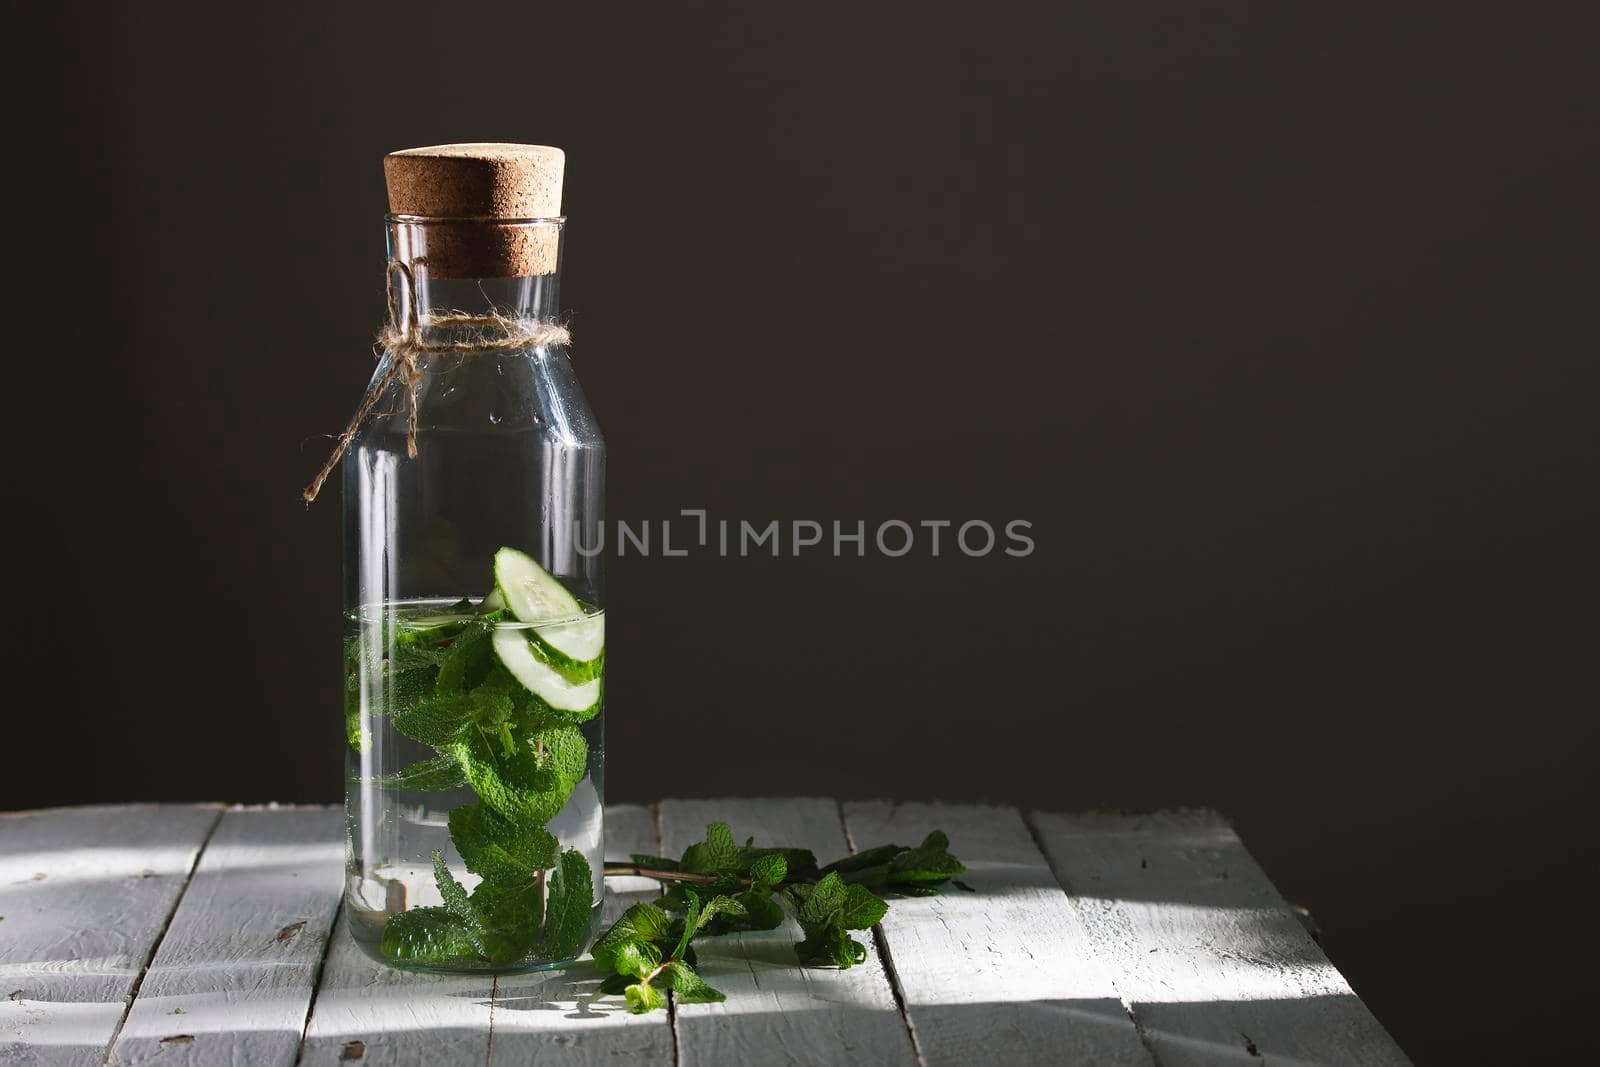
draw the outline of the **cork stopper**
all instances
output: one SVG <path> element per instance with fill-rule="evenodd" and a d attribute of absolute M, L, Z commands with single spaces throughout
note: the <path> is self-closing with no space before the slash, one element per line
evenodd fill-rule
<path fill-rule="evenodd" d="M 501 143 L 466 143 L 407 149 L 385 155 L 384 166 L 391 215 L 423 217 L 414 226 L 402 221 L 398 252 L 414 266 L 438 277 L 511 277 L 554 273 L 558 263 L 559 225 L 512 221 L 559 218 L 565 154 L 555 147 Z"/>

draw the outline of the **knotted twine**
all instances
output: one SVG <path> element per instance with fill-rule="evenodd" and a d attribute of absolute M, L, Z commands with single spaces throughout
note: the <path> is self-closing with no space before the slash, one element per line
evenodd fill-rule
<path fill-rule="evenodd" d="M 404 328 L 399 325 L 393 283 L 387 287 L 388 320 L 376 336 L 375 349 L 380 358 L 386 351 L 391 359 L 387 368 L 369 387 L 325 463 L 301 495 L 309 507 L 389 385 L 399 378 L 405 392 L 408 458 L 417 458 L 418 391 L 422 376 L 422 360 L 451 352 L 465 355 L 511 351 L 553 344 L 570 344 L 570 330 L 558 323 L 530 317 L 507 316 L 498 313 L 434 312 L 419 318 L 414 294 L 407 299 L 408 311 Z M 387 272 L 392 280 L 397 271 L 409 291 L 411 274 L 404 264 L 391 260 Z M 424 329 L 451 328 L 445 340 L 425 338 Z"/>

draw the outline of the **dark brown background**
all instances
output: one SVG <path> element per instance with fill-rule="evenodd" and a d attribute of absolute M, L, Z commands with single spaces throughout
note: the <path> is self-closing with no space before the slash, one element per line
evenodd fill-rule
<path fill-rule="evenodd" d="M 729 519 L 1029 518 L 1039 547 L 1031 558 L 613 560 L 609 786 L 614 799 L 762 792 L 991 798 L 1051 808 L 1209 804 L 1231 813 L 1286 894 L 1315 910 L 1337 963 L 1419 1062 L 1530 1061 L 1591 1010 L 1596 592 L 1596 69 L 1590 5 L 1114 3 L 926 7 L 504 4 L 67 6 L 10 34 L 17 140 L 5 168 L 39 185 L 8 212 L 9 301 L 27 337 L 10 351 L 7 503 L 16 596 L 11 654 L 13 752 L 0 779 L 0 807 L 134 799 L 334 800 L 340 793 L 338 496 L 304 511 L 296 494 L 361 392 L 381 303 L 381 152 L 444 140 L 535 140 L 569 150 L 567 287 L 582 375 L 611 442 L 611 514 L 634 522 L 698 505 Z"/>

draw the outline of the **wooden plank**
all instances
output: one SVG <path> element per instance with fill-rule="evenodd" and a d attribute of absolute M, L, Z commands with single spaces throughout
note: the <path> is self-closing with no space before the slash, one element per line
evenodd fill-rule
<path fill-rule="evenodd" d="M 1033 814 L 1032 821 L 1056 872 L 1075 900 L 1100 957 L 1109 965 L 1148 1045 L 1163 1065 L 1244 1063 L 1390 1065 L 1409 1061 L 1321 951 L 1224 819 L 1211 812 L 1168 812 L 1149 816 Z"/>
<path fill-rule="evenodd" d="M 526 1064 L 545 1056 L 558 1057 L 563 1065 L 591 1065 L 625 1063 L 670 1063 L 674 1054 L 671 1019 L 665 1011 L 639 1017 L 629 1013 L 621 997 L 598 997 L 600 975 L 588 961 L 565 970 L 503 976 L 496 983 L 492 1014 L 491 1063 Z M 605 812 L 605 843 L 607 857 L 624 861 L 631 852 L 657 853 L 659 846 L 654 813 L 646 807 L 610 805 Z M 608 926 L 633 902 L 659 896 L 660 885 L 645 878 L 608 879 L 602 919 Z"/>
<path fill-rule="evenodd" d="M 138 1064 L 160 1057 L 162 1064 L 248 1063 L 255 1067 L 294 1064 L 298 1054 L 314 986 L 344 883 L 344 822 L 341 808 L 234 809 L 226 812 L 210 838 L 143 981 L 109 1058 L 111 1064 Z"/>
<path fill-rule="evenodd" d="M 865 963 L 847 970 L 799 967 L 792 945 L 804 935 L 791 919 L 779 930 L 724 936 L 697 943 L 701 974 L 729 998 L 724 1004 L 674 1005 L 680 1065 L 687 1067 L 739 1065 L 779 1059 L 792 1063 L 916 1064 L 915 1052 L 872 937 L 862 937 L 869 953 Z M 740 842 L 753 835 L 757 844 L 778 844 L 812 849 L 823 863 L 849 852 L 837 803 L 827 799 L 667 800 L 659 808 L 665 853 L 675 855 L 703 836 L 708 822 L 727 821 Z"/>
<path fill-rule="evenodd" d="M 137 981 L 181 895 L 206 838 L 220 816 L 218 807 L 130 805 L 60 809 L 0 815 L 0 1061 L 18 1064 L 100 1064 L 124 1014 Z"/>
<path fill-rule="evenodd" d="M 969 872 L 961 879 L 973 892 L 951 887 L 937 897 L 896 899 L 882 925 L 887 954 L 922 1060 L 928 1065 L 985 1063 L 1026 1064 L 1150 1064 L 1152 1060 L 1125 1009 L 1112 980 L 1097 958 L 1088 935 L 1018 813 L 1012 808 L 876 802 L 845 803 L 845 821 L 853 849 L 859 850 L 884 843 L 917 844 L 930 829 L 944 829 Z"/>

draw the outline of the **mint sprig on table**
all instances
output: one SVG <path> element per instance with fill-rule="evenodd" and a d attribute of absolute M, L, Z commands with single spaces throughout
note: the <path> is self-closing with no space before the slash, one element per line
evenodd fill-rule
<path fill-rule="evenodd" d="M 813 854 L 804 849 L 755 847 L 753 839 L 738 847 L 727 823 L 708 825 L 705 840 L 688 846 L 679 860 L 636 853 L 631 864 L 606 864 L 606 875 L 641 875 L 674 884 L 655 902 L 634 903 L 596 942 L 591 955 L 605 976 L 600 992 L 625 995 L 631 1012 L 644 1013 L 663 1006 L 668 989 L 683 1003 L 719 1002 L 726 998 L 697 974 L 693 943 L 697 938 L 746 930 L 770 930 L 782 925 L 786 911 L 795 916 L 806 937 L 795 945 L 798 963 L 850 967 L 865 961 L 866 949 L 849 932 L 868 930 L 883 918 L 890 905 L 878 894 L 927 895 L 966 869 L 948 850 L 948 838 L 936 830 L 915 848 L 887 844 L 819 867 Z"/>

